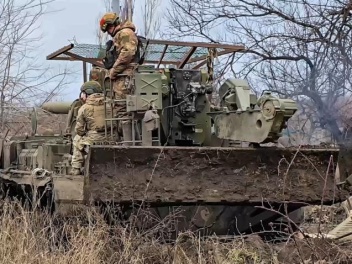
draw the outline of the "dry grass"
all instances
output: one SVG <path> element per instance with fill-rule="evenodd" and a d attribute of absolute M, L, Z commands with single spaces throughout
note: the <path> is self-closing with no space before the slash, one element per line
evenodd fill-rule
<path fill-rule="evenodd" d="M 285 243 L 273 245 L 266 244 L 256 235 L 234 239 L 229 242 L 223 242 L 218 238 L 211 238 L 203 240 L 191 233 L 182 233 L 173 244 L 164 243 L 146 231 L 142 234 L 130 227 L 116 226 L 109 226 L 95 210 L 91 209 L 83 211 L 77 211 L 76 215 L 66 218 L 59 216 L 50 216 L 42 212 L 28 212 L 15 204 L 5 203 L 0 218 L 0 263 L 55 263 L 59 264 L 68 263 L 191 263 L 316 263 L 352 263 L 352 245 L 339 245 L 327 240 L 319 240 L 297 239 L 295 243 Z M 320 258 L 321 262 L 317 262 Z"/>

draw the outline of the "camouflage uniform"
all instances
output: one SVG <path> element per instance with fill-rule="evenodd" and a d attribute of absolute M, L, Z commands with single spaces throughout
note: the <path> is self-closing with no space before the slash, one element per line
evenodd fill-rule
<path fill-rule="evenodd" d="M 125 77 L 118 77 L 118 74 L 126 74 L 130 76 L 133 74 L 134 69 L 136 65 L 135 60 L 135 55 L 137 51 L 138 40 L 135 31 L 135 25 L 131 22 L 127 21 L 116 30 L 114 38 L 114 43 L 117 49 L 119 55 L 110 72 L 110 77 L 113 81 L 113 87 L 116 97 L 125 99 L 128 92 L 125 83 L 125 79 L 130 79 Z"/>
<path fill-rule="evenodd" d="M 129 83 L 130 77 L 132 75 L 136 65 L 135 61 L 135 57 L 137 50 L 138 41 L 137 37 L 135 33 L 135 25 L 131 22 L 127 21 L 115 30 L 114 34 L 114 43 L 116 47 L 118 53 L 118 57 L 110 71 L 109 77 L 111 78 L 114 92 L 115 92 L 115 99 L 121 100 L 126 98 L 126 96 L 129 92 L 127 87 Z M 126 111 L 126 107 L 124 104 L 118 105 L 118 102 L 116 108 L 116 117 L 122 118 L 127 116 Z M 118 74 L 123 74 L 130 75 L 127 77 L 118 77 Z M 120 124 L 131 123 L 128 121 L 121 121 Z"/>
<path fill-rule="evenodd" d="M 105 140 L 105 116 L 104 97 L 102 93 L 94 93 L 89 95 L 84 105 L 80 107 L 77 117 L 75 130 L 76 134 L 73 140 L 73 152 L 72 161 L 71 165 L 73 169 L 73 174 L 77 174 L 81 168 L 84 161 L 84 157 L 83 152 L 85 146 L 93 144 L 93 142 Z"/>
<path fill-rule="evenodd" d="M 77 117 L 75 130 L 76 134 L 73 140 L 73 146 L 72 167 L 80 169 L 82 166 L 84 160 L 83 153 L 83 149 L 85 145 L 90 145 L 96 141 L 100 141 L 105 139 L 105 132 L 104 97 L 102 93 L 97 93 L 88 96 L 85 104 L 79 109 Z"/>
<path fill-rule="evenodd" d="M 101 19 L 99 23 L 102 32 L 108 32 L 108 34 L 114 38 L 114 44 L 117 55 L 117 57 L 109 72 L 109 76 L 112 82 L 112 89 L 114 92 L 116 100 L 122 100 L 126 99 L 126 95 L 130 92 L 128 88 L 130 77 L 133 73 L 135 68 L 137 65 L 136 61 L 138 54 L 138 39 L 135 30 L 135 26 L 131 21 L 121 22 L 120 18 L 116 13 L 108 12 Z M 132 136 L 132 128 L 130 120 L 126 120 L 118 122 L 120 128 L 122 129 L 122 133 L 125 141 L 130 141 Z M 125 104 L 120 104 L 116 102 L 115 110 L 116 112 L 115 117 L 122 118 L 128 117 Z M 107 42 L 107 49 L 110 46 Z M 128 75 L 126 76 L 119 76 L 117 75 Z M 110 64 L 109 60 L 105 61 Z"/>

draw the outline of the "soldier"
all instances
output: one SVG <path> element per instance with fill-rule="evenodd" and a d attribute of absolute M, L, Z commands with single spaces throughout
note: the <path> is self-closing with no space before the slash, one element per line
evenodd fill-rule
<path fill-rule="evenodd" d="M 71 174 L 76 175 L 81 174 L 81 170 L 84 160 L 84 147 L 91 144 L 96 141 L 100 141 L 105 139 L 105 116 L 104 97 L 102 93 L 102 89 L 100 84 L 95 81 L 88 81 L 83 84 L 81 88 L 81 99 L 85 102 L 79 109 L 76 121 L 75 132 L 76 134 L 73 140 L 73 153 L 71 165 L 72 165 L 72 169 Z"/>
<path fill-rule="evenodd" d="M 102 32 L 108 32 L 108 34 L 114 38 L 114 43 L 116 50 L 117 57 L 112 67 L 109 71 L 109 76 L 113 84 L 113 89 L 115 93 L 115 99 L 121 100 L 122 99 L 126 99 L 126 94 L 128 94 L 128 82 L 137 64 L 136 62 L 137 58 L 136 58 L 138 46 L 138 39 L 135 30 L 135 25 L 130 21 L 128 21 L 121 23 L 117 14 L 113 13 L 106 13 L 100 21 L 100 27 Z M 124 120 L 118 123 L 121 124 L 122 132 L 124 140 L 132 141 L 131 120 Z M 116 106 L 117 117 L 124 118 L 129 116 L 126 113 L 126 106 L 123 104 Z M 120 74 L 128 75 L 128 77 L 124 76 L 117 76 Z"/>

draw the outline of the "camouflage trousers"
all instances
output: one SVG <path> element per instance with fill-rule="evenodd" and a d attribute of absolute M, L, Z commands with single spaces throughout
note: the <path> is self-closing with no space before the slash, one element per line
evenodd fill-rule
<path fill-rule="evenodd" d="M 130 81 L 130 77 L 120 77 L 113 81 L 113 89 L 115 94 L 114 99 L 121 100 L 125 100 L 127 95 L 130 93 L 128 86 Z M 127 114 L 126 104 L 122 102 L 121 103 L 117 102 L 116 103 L 114 109 L 115 117 L 120 118 L 125 118 L 129 116 L 128 112 Z M 126 120 L 121 121 L 117 123 L 127 123 L 130 121 Z"/>
<path fill-rule="evenodd" d="M 93 144 L 94 142 L 99 141 L 103 141 L 105 138 L 105 134 L 101 134 L 96 132 L 91 132 L 86 135 L 87 136 L 83 136 L 75 135 L 75 136 L 73 140 L 73 153 L 71 162 L 71 166 L 74 168 L 78 168 L 78 169 L 82 168 L 84 161 L 84 150 L 85 146 L 88 146 Z"/>
<path fill-rule="evenodd" d="M 118 77 L 114 80 L 113 81 L 112 86 L 113 84 L 113 90 L 115 95 L 114 98 L 118 100 L 122 100 L 126 99 L 126 95 L 130 94 L 130 81 L 132 80 L 132 76 L 135 68 L 138 65 L 134 63 L 130 63 L 124 71 L 119 74 L 126 75 L 128 76 L 122 76 Z M 126 106 L 124 103 L 118 104 L 120 103 L 116 103 L 115 110 L 115 116 L 119 118 L 123 118 L 128 116 L 129 115 L 125 112 L 127 111 Z"/>

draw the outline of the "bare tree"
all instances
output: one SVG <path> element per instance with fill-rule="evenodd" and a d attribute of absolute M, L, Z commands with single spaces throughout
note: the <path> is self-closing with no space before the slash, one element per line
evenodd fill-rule
<path fill-rule="evenodd" d="M 246 53 L 226 66 L 229 70 L 235 62 L 243 68 L 240 72 L 232 72 L 237 76 L 247 78 L 259 88 L 272 90 L 284 97 L 292 97 L 300 101 L 300 112 L 308 118 L 311 129 L 318 127 L 329 130 L 335 140 L 340 141 L 342 136 L 340 118 L 337 103 L 339 99 L 350 95 L 351 89 L 351 28 L 352 28 L 350 11 L 352 6 L 344 1 L 336 0 L 308 0 L 288 1 L 258 0 L 218 1 L 186 0 L 181 2 L 176 0 L 169 0 L 172 4 L 168 14 L 170 31 L 169 35 L 195 37 L 214 42 L 242 43 L 249 49 Z"/>
<path fill-rule="evenodd" d="M 2 130 L 11 122 L 18 120 L 19 116 L 28 115 L 28 107 L 42 104 L 58 95 L 67 82 L 66 79 L 68 73 L 65 69 L 58 73 L 54 72 L 48 67 L 44 67 L 42 62 L 39 58 L 42 36 L 39 34 L 40 20 L 45 14 L 44 7 L 53 0 L 30 0 L 26 1 L 4 0 L 0 2 L 0 125 Z"/>
<path fill-rule="evenodd" d="M 146 38 L 155 39 L 153 38 L 158 38 L 160 35 L 161 20 L 160 16 L 158 12 L 159 7 L 161 4 L 161 0 L 144 0 L 144 5 L 141 5 L 141 11 L 143 19 L 143 33 Z"/>
<path fill-rule="evenodd" d="M 124 5 L 121 11 L 121 19 L 123 22 L 128 20 L 131 21 L 133 20 L 134 8 L 134 0 L 125 0 L 124 3 Z"/>
<path fill-rule="evenodd" d="M 97 17 L 97 25 L 98 25 L 96 29 L 96 34 L 98 45 L 102 46 L 103 45 L 109 40 L 109 38 L 108 34 L 104 34 L 101 30 L 99 24 L 99 22 L 101 18 L 105 12 L 109 12 L 111 9 L 110 0 L 104 0 L 104 8 L 105 6 L 104 12 L 100 12 L 98 16 Z"/>
<path fill-rule="evenodd" d="M 133 21 L 132 20 L 134 8 L 134 1 L 130 0 L 125 0 L 123 5 L 120 11 L 120 14 L 117 14 L 120 16 L 120 20 L 123 22 L 127 20 Z M 96 27 L 96 33 L 97 41 L 99 45 L 104 45 L 110 38 L 108 34 L 103 34 L 105 33 L 101 32 L 100 27 Z M 111 0 L 104 0 L 104 4 L 105 8 L 104 12 L 100 12 L 97 18 L 98 22 L 101 18 L 103 14 L 103 13 L 107 12 L 111 12 Z"/>

